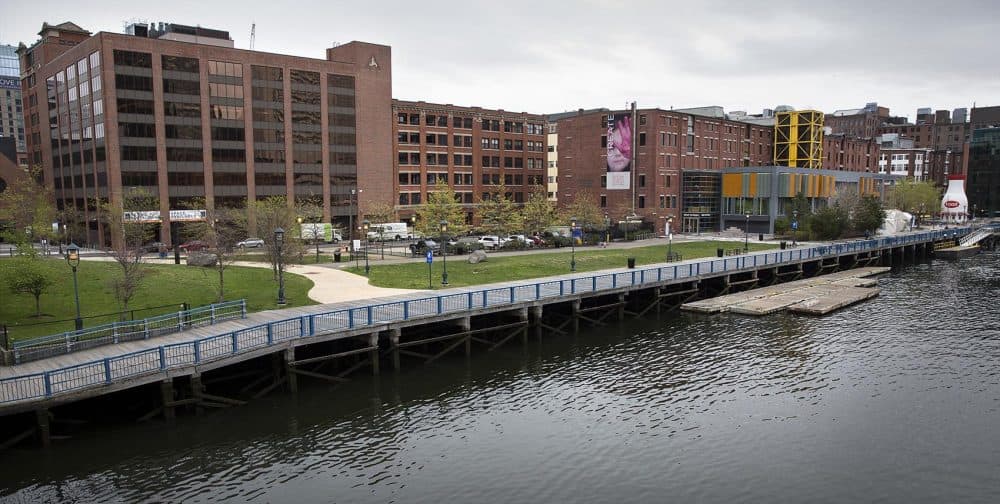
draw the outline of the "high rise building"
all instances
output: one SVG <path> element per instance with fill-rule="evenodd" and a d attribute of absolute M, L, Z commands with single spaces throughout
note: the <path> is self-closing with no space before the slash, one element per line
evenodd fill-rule
<path fill-rule="evenodd" d="M 973 129 L 969 151 L 967 183 L 966 191 L 969 199 L 969 210 L 977 216 L 996 217 L 1000 216 L 1000 127 Z"/>
<path fill-rule="evenodd" d="M 20 69 L 15 47 L 10 45 L 0 45 L 0 137 L 14 138 L 16 145 L 17 157 L 17 165 L 28 166 L 25 141 L 24 108 L 22 97 L 20 79 Z"/>
<path fill-rule="evenodd" d="M 277 195 L 322 206 L 324 220 L 346 228 L 350 215 L 361 215 L 372 201 L 393 201 L 390 47 L 356 41 L 328 49 L 325 60 L 236 49 L 225 31 L 174 24 L 132 25 L 126 34 L 101 32 L 94 35 L 69 22 L 54 26 L 45 24 L 35 45 L 19 48 L 29 118 L 28 152 L 43 168 L 45 181 L 54 188 L 58 208 L 74 206 L 84 211 L 94 243 L 106 243 L 111 234 L 101 227 L 96 201 L 118 202 L 128 188 L 143 188 L 159 198 L 160 241 L 170 243 L 171 211 L 185 208 L 193 201 L 203 201 L 206 208 L 246 205 L 247 201 Z"/>

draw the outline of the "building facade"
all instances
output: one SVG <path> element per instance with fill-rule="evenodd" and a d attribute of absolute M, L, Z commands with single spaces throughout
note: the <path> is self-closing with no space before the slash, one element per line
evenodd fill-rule
<path fill-rule="evenodd" d="M 710 172 L 729 166 L 762 166 L 771 164 L 774 133 L 772 126 L 745 123 L 726 119 L 717 106 L 685 110 L 637 109 L 633 122 L 634 149 L 630 189 L 608 189 L 607 178 L 608 127 L 609 117 L 618 117 L 630 111 L 581 111 L 563 116 L 557 120 L 558 133 L 559 205 L 564 207 L 583 194 L 590 194 L 612 220 L 620 221 L 632 213 L 653 224 L 656 229 L 665 229 L 665 219 L 673 218 L 676 229 L 683 229 L 681 173 L 706 171 Z M 698 183 L 711 184 L 709 179 Z M 698 210 L 691 213 L 711 213 Z"/>
<path fill-rule="evenodd" d="M 533 190 L 545 191 L 547 172 L 547 139 L 546 118 L 541 115 L 419 102 L 392 100 L 393 140 L 391 145 L 396 155 L 394 185 L 397 216 L 405 220 L 415 217 L 417 207 L 427 201 L 427 195 L 441 179 L 453 188 L 466 213 L 467 223 L 473 224 L 475 207 L 481 199 L 488 198 L 494 186 L 503 184 L 510 198 L 517 203 L 525 202 Z"/>
<path fill-rule="evenodd" d="M 547 127 L 547 196 L 549 200 L 558 203 L 558 186 L 558 122 L 548 122 Z"/>
<path fill-rule="evenodd" d="M 877 162 L 879 158 L 880 144 L 873 138 L 861 138 L 849 136 L 845 134 L 824 135 L 820 167 L 824 169 L 842 171 L 865 172 L 873 173 L 878 171 Z"/>
<path fill-rule="evenodd" d="M 850 109 L 838 110 L 824 116 L 824 126 L 828 127 L 833 134 L 842 134 L 847 136 L 865 139 L 874 137 L 877 133 L 878 129 L 889 117 L 889 109 L 885 107 L 880 107 L 875 103 L 868 103 L 865 107 L 858 109 Z"/>
<path fill-rule="evenodd" d="M 19 49 L 24 77 L 22 89 L 29 102 L 28 152 L 43 168 L 46 182 L 54 188 L 58 207 L 75 206 L 83 210 L 96 241 L 103 244 L 108 238 L 95 216 L 98 200 L 117 204 L 127 188 L 140 188 L 158 196 L 162 242 L 170 243 L 170 212 L 202 200 L 206 208 L 246 206 L 247 201 L 276 195 L 323 206 L 323 220 L 346 227 L 350 215 L 361 215 L 369 201 L 392 200 L 391 101 L 391 52 L 388 46 L 354 42 L 329 49 L 325 60 L 234 49 L 227 32 L 162 23 L 159 27 L 133 26 L 129 34 L 99 33 L 93 36 L 75 26 L 44 27 L 36 44 Z"/>
<path fill-rule="evenodd" d="M 975 129 L 973 132 L 970 144 L 966 193 L 967 192 L 970 211 L 977 217 L 1000 217 L 1000 127 Z"/>
<path fill-rule="evenodd" d="M 778 166 L 763 167 L 725 168 L 720 175 L 720 197 L 719 230 L 737 228 L 752 233 L 774 233 L 774 222 L 781 217 L 791 219 L 792 201 L 801 193 L 815 210 L 824 207 L 837 192 L 845 192 L 883 197 L 887 188 L 898 178 L 885 174 Z"/>
<path fill-rule="evenodd" d="M 11 138 L 15 140 L 16 150 L 16 163 L 24 168 L 28 165 L 25 136 L 26 132 L 24 121 L 24 105 L 21 91 L 19 62 L 15 47 L 10 45 L 0 45 L 0 137 Z"/>

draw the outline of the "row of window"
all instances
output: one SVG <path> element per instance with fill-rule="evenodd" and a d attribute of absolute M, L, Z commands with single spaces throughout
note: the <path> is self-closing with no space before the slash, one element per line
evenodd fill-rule
<path fill-rule="evenodd" d="M 528 158 L 526 163 L 525 158 L 515 157 L 503 157 L 503 168 L 523 168 L 527 165 L 528 169 L 540 169 L 545 167 L 545 161 L 540 158 Z M 399 152 L 397 156 L 399 166 L 413 166 L 421 164 L 421 157 L 419 152 Z M 432 153 L 425 153 L 426 165 L 447 166 L 449 155 L 445 153 Z M 473 156 L 466 154 L 453 154 L 452 158 L 455 166 L 473 166 Z M 483 156 L 481 159 L 483 167 L 501 167 L 501 156 Z"/>
<path fill-rule="evenodd" d="M 526 179 L 528 185 L 540 185 L 544 184 L 544 177 L 541 175 L 529 175 L 525 176 L 520 174 L 506 174 L 502 178 L 500 174 L 482 174 L 482 185 L 500 185 L 502 179 L 505 185 L 523 185 Z M 398 180 L 400 185 L 420 185 L 422 177 L 420 172 L 402 172 L 398 174 Z M 453 185 L 473 185 L 473 174 L 469 173 L 453 173 L 452 180 Z M 448 174 L 443 172 L 428 172 L 426 175 L 426 181 L 427 185 L 435 185 L 439 180 L 448 183 Z"/>

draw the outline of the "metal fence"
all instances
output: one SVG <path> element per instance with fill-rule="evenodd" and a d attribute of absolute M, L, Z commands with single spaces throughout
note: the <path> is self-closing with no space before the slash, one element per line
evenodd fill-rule
<path fill-rule="evenodd" d="M 220 303 L 139 320 L 120 321 L 68 332 L 13 342 L 11 349 L 15 364 L 18 364 L 106 345 L 149 338 L 178 332 L 188 329 L 246 317 L 246 300 L 240 300 Z"/>
<path fill-rule="evenodd" d="M 41 373 L 19 376 L 0 380 L 0 403 L 46 398 L 86 388 L 105 386 L 116 380 L 163 372 L 168 369 L 206 363 L 293 339 L 393 322 L 584 293 L 607 291 L 639 285 L 652 284 L 716 273 L 748 271 L 761 266 L 789 264 L 797 261 L 838 256 L 842 254 L 863 252 L 958 237 L 972 232 L 971 227 L 945 230 L 781 251 L 757 253 L 731 258 L 721 258 L 590 275 L 583 274 L 573 277 L 456 293 L 335 310 L 270 322 L 188 342 L 171 344 Z"/>

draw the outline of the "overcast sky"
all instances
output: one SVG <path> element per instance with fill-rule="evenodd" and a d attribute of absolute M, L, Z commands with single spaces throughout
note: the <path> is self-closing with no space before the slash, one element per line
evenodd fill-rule
<path fill-rule="evenodd" d="M 0 43 L 34 42 L 43 20 L 54 24 L 69 20 L 90 31 L 122 32 L 127 20 L 172 22 L 228 30 L 238 48 L 248 48 L 251 23 L 256 23 L 256 50 L 322 58 L 330 44 L 359 40 L 393 46 L 393 97 L 545 114 L 594 107 L 622 108 L 633 99 L 642 107 L 682 107 L 720 105 L 728 111 L 743 110 L 753 113 L 782 104 L 831 112 L 873 101 L 913 120 L 918 106 L 952 110 L 957 107 L 1000 105 L 1000 2 L 988 0 L 911 1 L 652 1 L 576 0 L 550 1 L 334 1 L 246 2 L 173 0 L 165 2 L 119 1 L 92 2 L 43 0 L 6 6 L 0 19 Z"/>

